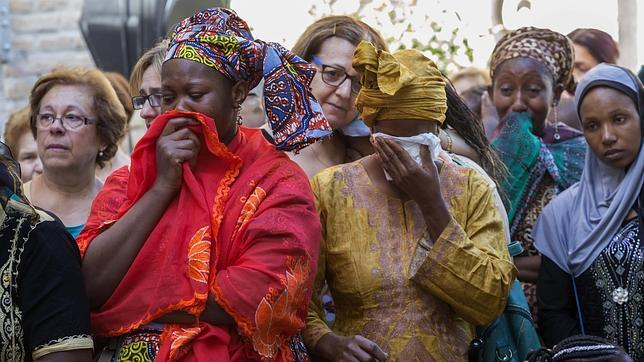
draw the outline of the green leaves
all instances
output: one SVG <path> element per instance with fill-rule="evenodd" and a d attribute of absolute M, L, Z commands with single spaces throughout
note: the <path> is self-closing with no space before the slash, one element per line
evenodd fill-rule
<path fill-rule="evenodd" d="M 425 52 L 445 74 L 468 65 L 459 64 L 458 59 L 466 59 L 470 63 L 474 61 L 473 50 L 469 43 L 468 39 L 461 34 L 460 27 L 452 24 L 461 24 L 463 21 L 457 12 L 444 8 L 439 0 L 433 0 L 436 4 L 431 8 L 437 10 L 427 14 L 417 12 L 418 0 L 352 0 L 358 2 L 357 10 L 349 15 L 365 22 L 380 31 L 392 50 L 413 48 Z M 322 0 L 317 4 L 312 6 L 308 13 L 318 18 L 327 15 L 343 13 L 335 8 L 346 4 L 348 0 Z"/>

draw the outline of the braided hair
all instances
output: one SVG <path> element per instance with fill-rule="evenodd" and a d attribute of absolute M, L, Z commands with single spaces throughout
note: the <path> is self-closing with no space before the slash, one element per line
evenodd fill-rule
<path fill-rule="evenodd" d="M 446 90 L 448 109 L 446 113 L 446 119 L 442 126 L 444 128 L 449 126 L 455 130 L 476 153 L 480 157 L 481 166 L 496 183 L 497 187 L 506 175 L 506 170 L 504 165 L 497 154 L 493 150 L 483 128 L 482 123 L 477 115 L 473 113 L 462 98 L 458 94 L 447 78 L 445 89 Z"/>
<path fill-rule="evenodd" d="M 570 337 L 562 341 L 551 350 L 543 348 L 530 352 L 527 358 L 527 362 L 548 362 L 571 361 L 585 362 L 620 361 L 632 361 L 624 351 L 607 340 L 603 338 L 589 335 L 579 335 Z"/>

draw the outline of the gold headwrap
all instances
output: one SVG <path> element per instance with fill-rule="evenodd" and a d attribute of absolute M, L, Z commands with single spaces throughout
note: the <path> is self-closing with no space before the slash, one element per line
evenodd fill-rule
<path fill-rule="evenodd" d="M 433 61 L 424 56 L 419 50 L 411 49 L 397 51 L 392 54 L 382 50 L 377 50 L 370 42 L 362 41 L 358 46 L 353 57 L 353 66 L 361 76 L 362 88 L 356 100 L 356 105 L 367 125 L 372 126 L 376 121 L 391 120 L 420 120 L 444 122 L 447 109 L 447 100 L 445 90 L 445 82 L 440 72 Z"/>

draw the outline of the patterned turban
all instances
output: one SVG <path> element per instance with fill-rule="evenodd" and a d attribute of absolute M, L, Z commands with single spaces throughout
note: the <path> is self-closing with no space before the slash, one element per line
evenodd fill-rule
<path fill-rule="evenodd" d="M 234 11 L 224 8 L 214 8 L 204 10 L 179 22 L 171 36 L 169 48 L 165 61 L 178 58 L 199 62 L 218 71 L 233 82 L 242 80 L 248 82 L 251 90 L 264 78 L 264 96 L 267 116 L 277 148 L 285 151 L 298 150 L 331 133 L 330 127 L 325 119 L 320 106 L 310 92 L 310 84 L 315 72 L 314 67 L 277 43 L 268 43 L 254 39 L 246 23 Z"/>
<path fill-rule="evenodd" d="M 499 65 L 505 61 L 519 57 L 525 57 L 533 59 L 543 64 L 550 72 L 554 81 L 554 86 L 561 85 L 564 90 L 574 91 L 574 80 L 572 76 L 572 71 L 574 59 L 574 49 L 572 43 L 566 36 L 548 29 L 541 29 L 533 27 L 523 27 L 509 33 L 502 37 L 496 45 L 492 54 L 490 68 L 490 76 L 494 79 L 494 74 Z"/>
<path fill-rule="evenodd" d="M 424 56 L 420 51 L 413 49 L 400 50 L 391 54 L 383 50 L 377 50 L 370 42 L 362 41 L 358 46 L 353 57 L 353 66 L 361 76 L 362 87 L 356 101 L 356 105 L 367 125 L 372 126 L 376 121 L 409 119 L 416 120 L 429 120 L 444 123 L 447 108 L 447 102 L 445 90 L 445 80 L 433 61 Z"/>

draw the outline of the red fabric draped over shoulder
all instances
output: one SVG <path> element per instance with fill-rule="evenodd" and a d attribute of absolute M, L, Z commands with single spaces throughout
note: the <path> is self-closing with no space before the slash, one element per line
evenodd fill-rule
<path fill-rule="evenodd" d="M 208 294 L 212 294 L 217 302 L 235 321 L 235 326 L 215 326 L 202 323 L 191 325 L 166 325 L 158 360 L 222 361 L 244 359 L 259 359 L 290 360 L 291 354 L 288 344 L 292 336 L 303 328 L 311 293 L 321 235 L 320 224 L 307 178 L 300 168 L 265 140 L 260 131 L 242 128 L 227 147 L 219 142 L 213 120 L 201 114 L 170 112 L 158 117 L 133 151 L 129 177 L 126 169 L 113 174 L 95 200 L 86 226 L 77 240 L 83 254 L 95 237 L 117 220 L 151 187 L 156 177 L 156 141 L 168 120 L 181 115 L 197 119 L 203 126 L 194 128 L 204 144 L 194 169 L 184 162 L 184 182 L 175 200 L 171 203 L 142 247 L 127 273 L 111 297 L 100 309 L 92 313 L 92 326 L 95 334 L 113 336 L 129 332 L 171 311 L 182 310 L 197 316 L 203 311 Z"/>

